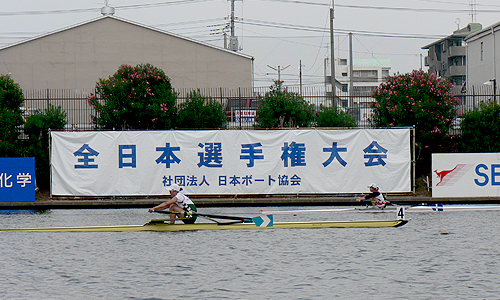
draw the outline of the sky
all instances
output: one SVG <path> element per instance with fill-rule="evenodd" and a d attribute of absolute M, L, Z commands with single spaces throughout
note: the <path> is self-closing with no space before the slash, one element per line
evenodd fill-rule
<path fill-rule="evenodd" d="M 427 71 L 422 59 L 427 53 L 422 47 L 450 34 L 472 22 L 481 23 L 484 28 L 500 21 L 500 1 L 494 0 L 334 0 L 334 58 L 349 58 L 348 32 L 353 32 L 353 59 L 391 59 L 391 74 L 406 73 L 422 68 Z M 330 10 L 333 0 L 237 0 L 235 4 L 235 34 L 238 38 L 240 52 L 254 57 L 254 82 L 255 87 L 270 86 L 278 77 L 277 68 L 281 68 L 281 78 L 288 87 L 298 86 L 301 78 L 303 87 L 313 87 L 324 86 L 324 59 L 330 56 Z M 100 11 L 106 2 L 115 9 L 115 16 L 221 47 L 224 45 L 222 31 L 228 23 L 231 10 L 231 1 L 223 0 L 70 0 L 18 0 L 14 1 L 0 0 L 0 47 L 100 17 Z"/>

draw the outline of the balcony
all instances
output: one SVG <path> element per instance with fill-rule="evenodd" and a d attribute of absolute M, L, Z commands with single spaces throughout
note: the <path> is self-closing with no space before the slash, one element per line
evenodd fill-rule
<path fill-rule="evenodd" d="M 450 49 L 449 53 L 449 57 L 458 56 L 466 56 L 466 47 L 464 46 L 456 46 L 448 48 Z"/>
<path fill-rule="evenodd" d="M 449 75 L 447 76 L 465 76 L 466 74 L 466 67 L 464 66 L 450 66 L 449 69 Z"/>
<path fill-rule="evenodd" d="M 424 60 L 425 66 L 430 66 L 429 61 L 430 61 L 430 57 L 429 56 L 425 56 Z"/>

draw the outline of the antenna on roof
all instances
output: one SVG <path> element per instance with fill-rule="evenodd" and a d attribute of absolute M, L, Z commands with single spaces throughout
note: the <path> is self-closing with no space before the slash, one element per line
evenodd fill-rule
<path fill-rule="evenodd" d="M 112 7 L 109 7 L 108 2 L 108 0 L 105 0 L 105 6 L 101 8 L 101 13 L 103 16 L 114 15 L 115 11 L 116 10 Z"/>
<path fill-rule="evenodd" d="M 469 15 L 470 15 L 472 19 L 472 23 L 475 23 L 476 19 L 475 15 L 476 16 L 477 15 L 476 6 L 477 5 L 475 0 L 470 0 L 470 5 L 469 3 L 470 9 Z"/>

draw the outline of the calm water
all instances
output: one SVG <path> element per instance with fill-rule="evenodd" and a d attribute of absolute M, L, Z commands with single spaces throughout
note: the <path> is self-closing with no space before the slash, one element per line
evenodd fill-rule
<path fill-rule="evenodd" d="M 402 228 L 360 229 L 294 229 L 173 232 L 0 233 L 1 276 L 0 281 L 0 299 L 500 299 L 500 211 L 482 212 L 406 213 L 412 220 Z M 147 213 L 145 209 L 106 209 L 100 210 L 53 210 L 42 213 L 0 213 L 0 228 L 96 225 L 141 224 L 162 216 Z M 275 221 L 314 219 L 395 219 L 392 213 L 327 213 L 275 216 Z M 201 208 L 204 213 L 256 213 L 258 208 Z"/>

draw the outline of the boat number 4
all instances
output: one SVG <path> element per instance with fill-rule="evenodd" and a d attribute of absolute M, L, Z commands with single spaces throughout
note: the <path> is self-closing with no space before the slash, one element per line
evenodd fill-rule
<path fill-rule="evenodd" d="M 397 220 L 404 220 L 405 218 L 405 208 L 401 206 L 397 208 Z"/>

